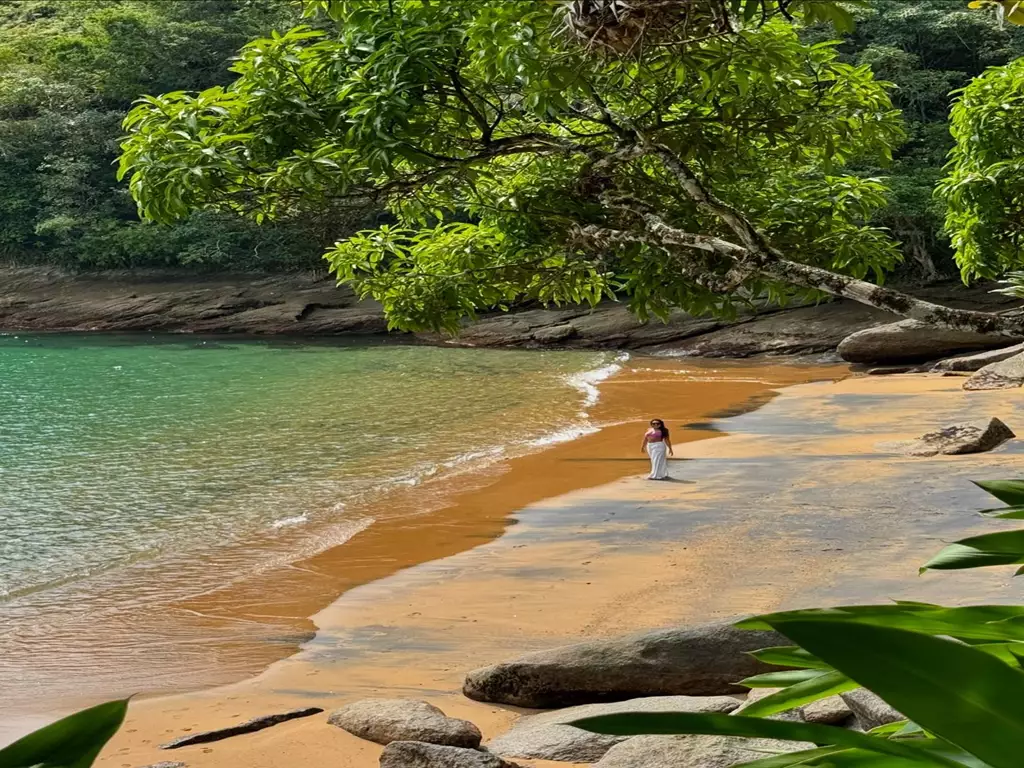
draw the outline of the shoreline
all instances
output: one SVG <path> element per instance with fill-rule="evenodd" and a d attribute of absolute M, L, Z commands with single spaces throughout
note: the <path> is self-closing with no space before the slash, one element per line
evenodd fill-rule
<path fill-rule="evenodd" d="M 761 407 L 782 388 L 797 383 L 846 376 L 846 367 L 801 365 L 763 366 L 633 358 L 621 372 L 601 382 L 601 399 L 589 409 L 594 423 L 605 425 L 600 431 L 510 460 L 505 471 L 479 487 L 470 487 L 454 495 L 448 508 L 421 517 L 396 519 L 394 526 L 373 526 L 346 543 L 294 568 L 287 583 L 275 582 L 272 594 L 298 593 L 298 580 L 312 579 L 337 591 L 315 607 L 290 598 L 257 608 L 260 615 L 310 615 L 318 628 L 317 636 L 298 653 L 274 660 L 269 668 L 252 678 L 228 686 L 175 695 L 141 699 L 132 712 L 158 710 L 169 704 L 176 712 L 172 719 L 180 720 L 193 704 L 256 684 L 278 669 L 289 667 L 308 652 L 330 641 L 337 629 L 333 615 L 338 602 L 380 588 L 394 580 L 491 547 L 519 529 L 519 510 L 538 507 L 569 494 L 595 491 L 646 473 L 648 459 L 638 453 L 639 436 L 657 404 L 659 416 L 675 428 L 674 442 L 679 452 L 694 443 L 724 436 L 711 422 Z M 230 597 L 221 596 L 207 604 L 190 606 L 191 610 L 213 613 L 244 604 L 254 611 L 252 600 L 271 589 L 270 582 Z M 209 712 L 195 730 L 216 727 Z M 165 753 L 144 758 L 151 763 L 167 758 Z M 673 471 L 681 474 L 683 459 L 673 462 Z M 124 735 L 140 731 L 126 724 Z M 678 485 L 647 483 L 652 488 Z M 232 702 L 236 697 L 228 695 L 220 703 Z M 351 579 L 341 589 L 341 578 Z"/>
<path fill-rule="evenodd" d="M 372 768 L 381 749 L 327 725 L 325 714 L 203 747 L 168 753 L 154 747 L 182 733 L 222 727 L 255 716 L 313 704 L 329 710 L 360 697 L 417 698 L 439 705 L 449 715 L 474 720 L 490 739 L 504 731 L 522 710 L 471 702 L 459 694 L 462 676 L 472 668 L 577 640 L 784 608 L 902 598 L 949 602 L 1012 600 L 1005 573 L 985 572 L 916 576 L 916 565 L 945 540 L 988 528 L 971 511 L 987 502 L 968 480 L 1012 474 L 1024 446 L 1012 443 L 994 453 L 913 460 L 879 453 L 877 443 L 971 411 L 1008 411 L 1011 423 L 1024 421 L 1024 407 L 1010 391 L 964 395 L 956 380 L 934 376 L 843 379 L 789 387 L 761 408 L 731 419 L 728 436 L 683 444 L 673 472 L 685 467 L 685 482 L 656 484 L 630 477 L 534 504 L 514 515 L 516 523 L 499 539 L 352 589 L 315 617 L 321 632 L 299 652 L 246 682 L 196 693 L 139 701 L 97 765 L 112 768 L 180 759 L 197 768 L 277 768 L 329 762 L 342 768 Z"/>
<path fill-rule="evenodd" d="M 637 424 L 646 422 L 657 404 L 675 428 L 677 445 L 721 435 L 705 422 L 760 406 L 780 385 L 843 374 L 844 368 L 804 366 L 747 366 L 733 363 L 685 362 L 638 357 L 615 375 L 600 382 L 601 398 L 589 407 L 592 422 L 602 427 L 597 431 L 442 481 L 446 502 L 441 508 L 417 514 L 414 508 L 423 494 L 422 486 L 393 492 L 384 500 L 390 511 L 403 510 L 355 535 L 346 543 L 238 585 L 230 586 L 175 606 L 179 611 L 207 622 L 258 622 L 271 627 L 272 642 L 241 641 L 218 651 L 228 656 L 245 655 L 246 666 L 233 678 L 244 680 L 293 655 L 317 627 L 312 617 L 349 590 L 382 579 L 425 562 L 441 560 L 496 540 L 516 524 L 512 516 L 517 510 L 583 488 L 599 486 L 623 477 L 645 473 L 647 459 L 635 450 Z M 41 723 L 52 709 L 6 721 L 2 733 L 7 739 Z M 68 710 L 95 702 L 96 697 L 88 695 L 62 701 Z M 202 690 L 231 681 L 207 679 L 183 690 Z M 693 382 L 683 369 L 710 379 Z M 679 401 L 683 406 L 661 406 Z"/>

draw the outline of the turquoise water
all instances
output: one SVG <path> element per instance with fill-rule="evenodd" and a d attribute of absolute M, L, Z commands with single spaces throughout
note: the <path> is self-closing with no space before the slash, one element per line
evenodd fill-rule
<path fill-rule="evenodd" d="M 367 502 L 397 486 L 422 484 L 427 508 L 433 480 L 588 429 L 585 410 L 596 394 L 594 384 L 615 369 L 612 357 L 600 353 L 501 351 L 385 345 L 343 346 L 165 337 L 3 336 L 0 343 L 0 689 L 17 700 L 17 690 L 58 690 L 74 667 L 77 686 L 116 672 L 96 668 L 96 649 L 77 648 L 75 638 L 81 627 L 136 622 L 126 617 L 159 613 L 165 605 L 343 542 L 388 512 L 366 513 Z M 111 635 L 112 658 L 126 659 L 143 652 L 130 631 Z M 151 680 L 173 686 L 174 670 L 153 668 Z M 145 656 L 161 656 L 147 645 Z"/>

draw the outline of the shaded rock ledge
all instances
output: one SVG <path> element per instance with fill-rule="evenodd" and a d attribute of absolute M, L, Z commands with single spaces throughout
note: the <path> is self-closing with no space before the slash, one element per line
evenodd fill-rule
<path fill-rule="evenodd" d="M 64 331 L 161 332 L 305 336 L 384 335 L 388 332 L 379 306 L 375 302 L 361 301 L 324 275 L 189 274 L 181 272 L 141 270 L 74 275 L 50 268 L 0 268 L 0 331 Z M 669 355 L 742 358 L 757 355 L 800 355 L 834 351 L 843 339 L 858 331 L 892 323 L 894 316 L 851 302 L 841 301 L 742 315 L 733 323 L 674 312 L 668 322 L 639 323 L 622 304 L 606 303 L 595 308 L 529 309 L 480 317 L 453 340 L 430 334 L 395 334 L 398 339 L 428 343 L 452 343 L 470 346 L 500 346 L 640 349 Z M 953 306 L 995 311 L 1015 306 L 1015 299 L 989 293 L 987 285 L 969 289 L 952 282 L 915 291 L 921 297 Z M 932 359 L 986 347 L 966 345 L 936 350 Z"/>

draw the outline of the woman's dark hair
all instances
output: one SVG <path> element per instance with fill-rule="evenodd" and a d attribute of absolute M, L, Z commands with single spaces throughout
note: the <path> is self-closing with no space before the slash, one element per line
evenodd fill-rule
<path fill-rule="evenodd" d="M 651 422 L 656 422 L 661 425 L 659 428 L 662 433 L 663 438 L 670 438 L 670 433 L 668 428 L 663 420 L 658 418 L 653 418 L 655 419 L 651 419 Z"/>

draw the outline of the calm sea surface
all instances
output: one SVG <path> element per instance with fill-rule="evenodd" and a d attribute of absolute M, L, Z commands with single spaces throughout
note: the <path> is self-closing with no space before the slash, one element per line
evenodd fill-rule
<path fill-rule="evenodd" d="M 92 652 L 75 647 L 76 627 L 101 621 L 116 627 L 117 616 L 149 611 L 341 543 L 376 521 L 365 514 L 366 502 L 396 487 L 421 484 L 588 430 L 586 409 L 596 398 L 595 384 L 615 370 L 614 356 L 587 352 L 496 351 L 387 345 L 344 346 L 166 337 L 28 336 L 0 336 L 0 689 L 13 698 L 89 680 Z M 118 656 L 132 662 L 131 640 L 110 636 Z"/>

